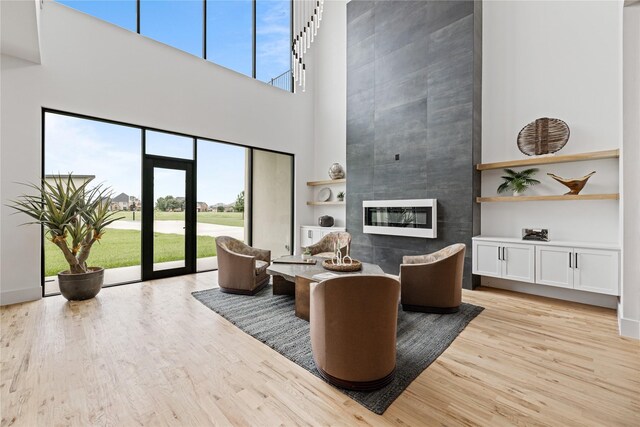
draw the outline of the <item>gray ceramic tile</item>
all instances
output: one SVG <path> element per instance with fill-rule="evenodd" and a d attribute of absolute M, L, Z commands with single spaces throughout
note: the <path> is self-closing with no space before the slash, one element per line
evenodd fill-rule
<path fill-rule="evenodd" d="M 347 32 L 347 46 L 355 44 L 373 35 L 375 26 L 374 15 L 374 9 L 370 9 L 365 11 L 357 17 L 350 21 L 348 21 Z"/>
<path fill-rule="evenodd" d="M 347 23 L 349 24 L 360 16 L 364 13 L 372 10 L 377 2 L 369 0 L 352 0 L 347 3 Z"/>
<path fill-rule="evenodd" d="M 374 52 L 374 42 L 375 38 L 373 34 L 365 39 L 348 46 L 347 51 L 347 68 L 354 69 L 373 62 L 375 57 Z"/>
<path fill-rule="evenodd" d="M 376 57 L 375 62 L 375 85 L 383 84 L 400 76 L 415 72 L 427 66 L 428 62 L 426 53 L 427 49 L 427 38 L 418 38 L 410 43 L 391 52 L 383 56 Z"/>

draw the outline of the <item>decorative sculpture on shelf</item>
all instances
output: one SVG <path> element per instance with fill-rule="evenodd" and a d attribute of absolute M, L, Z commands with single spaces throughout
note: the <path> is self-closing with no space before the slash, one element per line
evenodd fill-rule
<path fill-rule="evenodd" d="M 345 172 L 343 167 L 338 163 L 333 163 L 330 167 L 328 172 L 330 177 L 332 180 L 341 179 L 345 177 Z"/>
<path fill-rule="evenodd" d="M 584 188 L 589 178 L 597 172 L 594 171 L 580 178 L 576 178 L 568 179 L 555 175 L 551 173 L 546 174 L 550 176 L 557 181 L 569 188 L 571 190 L 564 195 L 578 195 L 580 191 Z"/>
<path fill-rule="evenodd" d="M 570 136 L 570 131 L 568 125 L 563 121 L 559 119 L 542 117 L 526 125 L 519 133 L 517 139 L 517 145 L 521 152 L 529 156 L 534 155 L 542 155 L 557 152 L 565 146 Z"/>

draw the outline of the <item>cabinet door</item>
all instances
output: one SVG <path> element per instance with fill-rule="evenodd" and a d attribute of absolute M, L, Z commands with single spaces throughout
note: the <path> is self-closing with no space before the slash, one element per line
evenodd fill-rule
<path fill-rule="evenodd" d="M 535 248 L 531 245 L 522 245 L 521 244 L 503 244 L 502 259 L 502 278 L 507 279 L 533 283 L 535 278 Z"/>
<path fill-rule="evenodd" d="M 575 248 L 574 283 L 575 289 L 612 295 L 619 295 L 619 255 L 618 251 Z"/>
<path fill-rule="evenodd" d="M 312 244 L 314 244 L 320 241 L 324 235 L 324 231 L 321 229 L 316 228 L 312 229 Z"/>
<path fill-rule="evenodd" d="M 539 284 L 569 288 L 573 288 L 573 264 L 574 264 L 572 248 L 566 247 L 542 246 L 536 246 L 536 269 L 535 282 Z"/>
<path fill-rule="evenodd" d="M 313 244 L 313 231 L 311 228 L 305 227 L 301 227 L 301 233 L 300 237 L 301 247 L 305 247 L 309 246 Z"/>
<path fill-rule="evenodd" d="M 486 276 L 501 277 L 501 262 L 499 258 L 499 252 L 500 244 L 496 242 L 478 241 L 474 241 L 473 244 L 472 269 L 474 274 Z"/>

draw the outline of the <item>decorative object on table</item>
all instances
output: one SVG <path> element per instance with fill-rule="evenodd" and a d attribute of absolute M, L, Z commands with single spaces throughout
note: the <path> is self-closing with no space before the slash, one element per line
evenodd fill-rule
<path fill-rule="evenodd" d="M 333 226 L 335 222 L 333 217 L 328 215 L 323 215 L 318 218 L 318 225 L 322 227 L 331 227 Z"/>
<path fill-rule="evenodd" d="M 330 166 L 329 171 L 329 175 L 332 180 L 341 179 L 345 178 L 345 172 L 343 167 L 338 163 L 334 163 Z"/>
<path fill-rule="evenodd" d="M 578 195 L 580 191 L 584 188 L 589 178 L 597 172 L 594 171 L 580 178 L 574 178 L 568 179 L 555 175 L 551 173 L 546 174 L 550 176 L 557 181 L 561 183 L 571 190 L 564 195 Z"/>
<path fill-rule="evenodd" d="M 307 260 L 311 259 L 312 255 L 311 250 L 308 248 L 304 248 L 304 253 L 303 251 L 302 258 L 303 260 Z"/>
<path fill-rule="evenodd" d="M 503 193 L 508 191 L 512 191 L 514 196 L 521 196 L 529 187 L 540 183 L 541 182 L 533 178 L 533 175 L 538 172 L 538 168 L 531 168 L 523 171 L 517 172 L 511 169 L 504 169 L 504 171 L 507 175 L 501 177 L 504 181 L 497 189 L 497 193 Z"/>
<path fill-rule="evenodd" d="M 559 119 L 543 117 L 536 120 L 526 125 L 519 133 L 517 139 L 517 145 L 521 152 L 529 156 L 534 155 L 543 155 L 557 152 L 565 146 L 570 136 L 570 131 L 568 125 L 563 121 Z"/>
<path fill-rule="evenodd" d="M 549 233 L 548 229 L 534 229 L 522 228 L 522 240 L 538 241 L 542 241 L 549 242 Z"/>
<path fill-rule="evenodd" d="M 330 188 L 326 187 L 321 189 L 318 193 L 318 201 L 321 202 L 326 202 L 330 200 L 331 196 L 332 193 Z"/>
<path fill-rule="evenodd" d="M 34 195 L 22 195 L 16 200 L 12 201 L 10 207 L 29 216 L 35 220 L 29 223 L 44 226 L 45 235 L 52 243 L 59 247 L 69 265 L 69 270 L 58 272 L 58 281 L 61 294 L 68 300 L 85 300 L 95 297 L 100 291 L 103 284 L 104 272 L 103 267 L 88 267 L 87 262 L 93 244 L 102 238 L 108 226 L 119 219 L 116 212 L 110 210 L 112 192 L 109 188 L 99 184 L 92 188 L 88 187 L 89 179 L 80 184 L 76 182 L 79 178 L 71 174 L 66 176 L 58 175 L 42 180 L 40 184 L 25 184 L 34 191 Z"/>
<path fill-rule="evenodd" d="M 358 260 L 351 260 L 351 262 L 346 264 L 338 264 L 339 261 L 335 258 L 333 259 L 327 259 L 323 261 L 322 265 L 325 269 L 333 271 L 346 272 L 353 272 L 358 271 L 362 269 L 362 263 Z"/>
<path fill-rule="evenodd" d="M 342 191 L 338 193 L 337 196 L 338 201 L 344 201 L 345 193 Z"/>
<path fill-rule="evenodd" d="M 343 256 L 343 251 L 341 247 L 336 242 L 334 245 L 334 257 L 330 259 L 324 260 L 322 264 L 324 268 L 329 270 L 336 271 L 349 272 L 358 271 L 362 269 L 362 264 L 360 261 L 352 259 L 350 256 L 350 241 L 347 245 L 345 254 Z"/>
<path fill-rule="evenodd" d="M 274 264 L 294 264 L 315 265 L 318 261 L 312 258 L 295 258 L 291 256 L 287 256 L 277 259 L 275 259 L 271 262 Z M 304 254 L 303 257 L 305 256 Z"/>

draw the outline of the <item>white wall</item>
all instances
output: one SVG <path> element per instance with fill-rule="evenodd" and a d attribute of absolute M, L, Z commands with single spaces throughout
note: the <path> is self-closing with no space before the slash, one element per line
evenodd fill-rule
<path fill-rule="evenodd" d="M 316 40 L 312 48 L 316 60 L 312 65 L 315 74 L 314 99 L 314 180 L 320 180 L 329 179 L 328 172 L 329 167 L 332 163 L 337 162 L 347 169 L 346 160 L 346 6 L 346 0 L 334 0 L 324 2 L 323 21 Z M 346 209 L 344 205 L 308 208 L 313 210 L 313 221 L 308 225 L 317 225 L 317 217 L 324 215 L 332 215 L 336 221 L 336 226 L 345 226 Z M 332 200 L 335 200 L 338 192 L 346 190 L 346 185 L 331 185 Z M 309 196 L 315 200 L 317 193 L 322 187 L 316 187 Z"/>
<path fill-rule="evenodd" d="M 624 80 L 623 173 L 623 251 L 622 270 L 623 290 L 619 307 L 620 329 L 622 334 L 640 339 L 640 262 L 640 194 L 640 127 L 640 2 L 624 8 L 624 20 L 623 24 L 624 50 Z"/>
<path fill-rule="evenodd" d="M 622 2 L 556 1 L 552 2 L 514 1 L 510 2 L 484 2 L 483 7 L 483 53 L 482 162 L 492 162 L 526 158 L 515 145 L 518 132 L 528 123 L 540 117 L 555 117 L 566 121 L 571 130 L 570 142 L 557 154 L 569 154 L 620 148 L 622 144 L 622 54 L 621 34 Z M 615 201 L 564 201 L 560 202 L 488 203 L 482 205 L 482 235 L 520 237 L 522 227 L 550 228 L 550 239 L 581 241 L 619 243 L 619 203 Z M 538 177 L 542 183 L 526 194 L 563 194 L 568 190 L 545 174 L 551 172 L 564 177 L 578 177 L 597 170 L 581 193 L 617 193 L 619 189 L 619 168 L 617 159 L 541 166 Z M 483 172 L 482 196 L 494 196 L 500 182 L 501 170 Z"/>
<path fill-rule="evenodd" d="M 40 297 L 40 235 L 38 227 L 18 227 L 25 220 L 4 205 L 24 190 L 14 182 L 37 182 L 41 174 L 41 108 L 45 107 L 199 136 L 287 152 L 295 154 L 296 170 L 296 226 L 310 222 L 313 215 L 305 206 L 308 190 L 304 183 L 313 178 L 313 72 L 309 76 L 311 83 L 305 94 L 292 94 L 272 87 L 170 47 L 47 0 L 41 13 L 41 66 L 8 56 L 2 55 L 1 98 L 1 233 L 0 287 L 3 304 Z M 96 153 L 96 161 L 100 160 L 100 153 Z"/>

